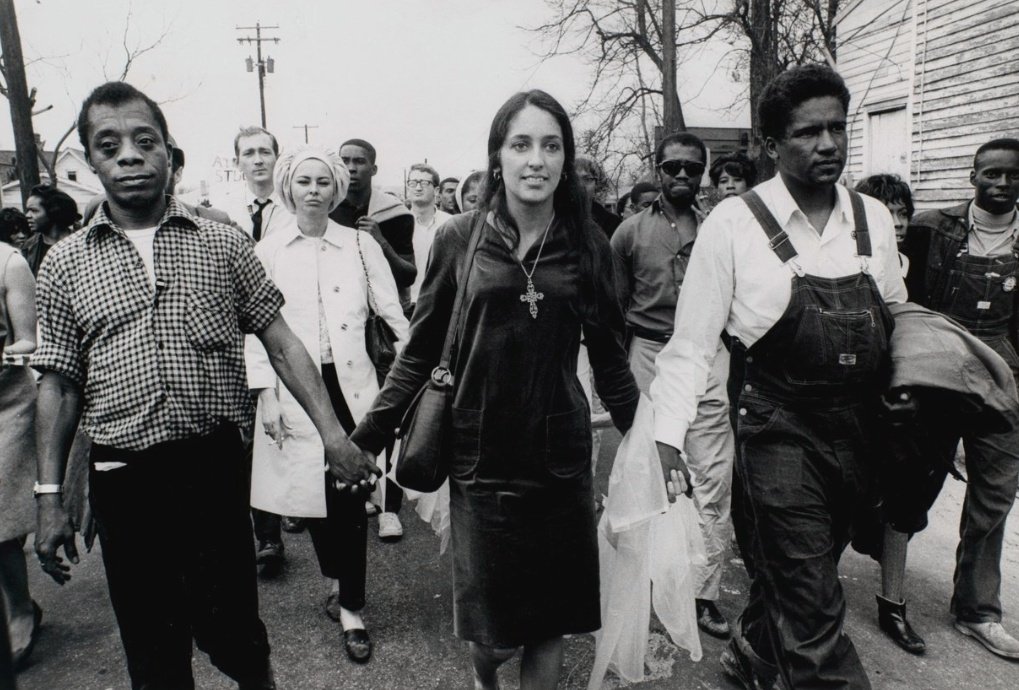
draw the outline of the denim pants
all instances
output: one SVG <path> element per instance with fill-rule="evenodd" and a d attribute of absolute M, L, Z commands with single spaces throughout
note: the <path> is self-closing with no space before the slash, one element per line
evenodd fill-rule
<path fill-rule="evenodd" d="M 836 568 L 848 540 L 855 507 L 863 496 L 869 479 L 864 460 L 870 456 L 866 444 L 869 426 L 861 406 L 788 405 L 760 394 L 745 393 L 739 398 L 736 473 L 741 503 L 737 527 L 753 578 L 748 603 L 740 619 L 739 632 L 758 656 L 771 667 L 778 667 L 790 688 L 870 688 L 869 682 L 853 644 L 843 631 L 846 604 Z"/>

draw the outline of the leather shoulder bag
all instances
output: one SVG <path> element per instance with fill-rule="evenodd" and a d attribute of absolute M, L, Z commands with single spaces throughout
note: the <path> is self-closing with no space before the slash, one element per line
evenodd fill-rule
<path fill-rule="evenodd" d="M 401 423 L 397 436 L 401 441 L 395 472 L 397 483 L 402 487 L 426 493 L 435 492 L 448 477 L 451 428 L 451 414 L 455 385 L 452 363 L 455 357 L 454 345 L 457 341 L 464 298 L 470 272 L 485 222 L 485 216 L 477 211 L 460 273 L 459 283 L 439 364 L 432 371 L 430 376 L 412 401 Z"/>

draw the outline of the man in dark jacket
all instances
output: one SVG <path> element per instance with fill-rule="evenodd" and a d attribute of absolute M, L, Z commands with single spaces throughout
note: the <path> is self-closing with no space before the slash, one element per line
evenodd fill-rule
<path fill-rule="evenodd" d="M 974 199 L 952 208 L 922 212 L 914 217 L 904 249 L 912 264 L 908 284 L 910 299 L 952 318 L 1001 355 L 1019 381 L 1019 356 L 1016 351 L 1017 283 L 1019 264 L 1019 139 L 996 139 L 979 147 L 969 179 L 975 190 Z M 1010 445 L 979 442 L 973 432 L 962 433 L 968 480 L 951 606 L 958 631 L 977 640 L 994 654 L 1019 660 L 1019 642 L 1003 628 L 1000 598 L 1002 544 L 1006 518 L 1013 504 L 1019 478 L 1019 454 Z M 946 463 L 953 459 L 961 436 L 952 433 L 943 443 Z M 944 481 L 944 471 L 936 481 Z"/>

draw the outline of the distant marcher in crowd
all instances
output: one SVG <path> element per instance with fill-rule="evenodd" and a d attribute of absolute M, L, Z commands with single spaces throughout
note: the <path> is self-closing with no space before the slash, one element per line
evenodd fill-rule
<path fill-rule="evenodd" d="M 54 244 L 71 234 L 75 224 L 80 217 L 76 203 L 69 195 L 53 186 L 39 185 L 32 189 L 26 204 L 25 214 L 33 235 L 26 240 L 21 248 L 21 252 L 28 262 L 33 276 L 37 275 L 44 256 Z"/>
<path fill-rule="evenodd" d="M 32 232 L 27 219 L 21 210 L 11 207 L 0 209 L 0 242 L 5 242 L 20 250 L 27 239 L 31 236 Z"/>
<path fill-rule="evenodd" d="M 899 250 L 899 256 L 903 279 L 907 278 L 910 265 L 908 257 L 902 251 L 907 237 L 908 231 L 914 212 L 914 205 L 911 191 L 908 184 L 895 175 L 891 174 L 876 174 L 868 177 L 856 185 L 856 191 L 880 200 L 886 207 L 892 216 Z"/>
<path fill-rule="evenodd" d="M 746 154 L 739 152 L 720 155 L 711 165 L 709 172 L 709 177 L 713 186 L 717 189 L 720 198 L 727 198 L 733 196 L 739 196 L 757 184 L 757 171 L 755 163 Z"/>
<path fill-rule="evenodd" d="M 591 424 L 585 399 L 576 381 L 580 336 L 586 341 L 599 395 L 623 432 L 631 425 L 639 396 L 622 347 L 623 320 L 615 290 L 611 250 L 605 236 L 587 219 L 587 203 L 573 167 L 575 152 L 571 124 L 561 105 L 543 91 L 516 94 L 499 109 L 490 129 L 484 207 L 450 220 L 438 234 L 413 320 L 410 338 L 372 409 L 350 437 L 369 452 L 379 452 L 391 439 L 408 405 L 438 362 L 459 282 L 467 280 L 454 380 L 458 381 L 452 410 L 450 488 L 456 635 L 470 641 L 476 688 L 497 688 L 497 668 L 523 646 L 520 686 L 535 690 L 557 687 L 563 658 L 563 637 L 600 628 L 599 572 L 591 465 Z M 480 232 L 475 260 L 462 275 L 460 268 L 474 231 Z"/>
<path fill-rule="evenodd" d="M 457 215 L 460 211 L 457 205 L 455 193 L 460 180 L 455 177 L 446 177 L 441 180 L 438 192 L 438 208 L 442 211 L 450 215 Z"/>
<path fill-rule="evenodd" d="M 696 201 L 706 161 L 706 147 L 695 134 L 681 133 L 666 136 L 655 149 L 655 160 L 662 191 L 647 208 L 624 220 L 611 239 L 612 246 L 622 261 L 627 282 L 621 291 L 630 337 L 628 345 L 630 365 L 641 391 L 647 394 L 655 374 L 655 359 L 673 335 L 676 309 L 688 262 L 704 217 Z M 731 628 L 717 606 L 723 565 L 732 530 L 730 512 L 734 446 L 726 387 L 729 359 L 720 339 L 705 363 L 710 371 L 703 394 L 698 401 L 696 417 L 686 434 L 684 452 L 693 481 L 693 493 L 704 537 L 707 563 L 695 569 L 695 599 L 698 627 L 716 637 L 727 638 Z"/>
<path fill-rule="evenodd" d="M 455 195 L 456 201 L 461 213 L 466 213 L 477 208 L 481 202 L 482 186 L 484 179 L 485 171 L 473 171 L 459 182 Z"/>
<path fill-rule="evenodd" d="M 416 302 L 423 280 L 430 250 L 437 230 L 453 216 L 435 205 L 438 186 L 438 173 L 430 165 L 418 163 L 410 167 L 407 180 L 408 196 L 415 222 L 413 241 L 415 262 L 417 269 L 417 275 L 411 289 L 411 301 Z"/>
<path fill-rule="evenodd" d="M 70 578 L 70 568 L 56 552 L 61 545 L 72 564 L 78 562 L 74 533 L 60 495 L 70 445 L 80 417 L 91 440 L 90 500 L 97 524 L 110 595 L 127 657 L 133 687 L 194 687 L 191 663 L 193 642 L 243 690 L 275 688 L 265 627 L 259 619 L 254 547 L 251 535 L 247 471 L 239 428 L 252 417 L 244 366 L 243 333 L 257 333 L 282 381 L 313 420 L 324 442 L 329 472 L 348 485 L 367 486 L 378 468 L 358 460 L 356 447 L 341 453 L 349 441 L 332 410 L 329 393 L 308 353 L 279 313 L 284 300 L 255 256 L 250 240 L 236 229 L 192 215 L 166 193 L 170 154 L 165 116 L 155 102 L 125 82 L 110 82 L 95 89 L 83 103 L 78 122 L 79 139 L 108 197 L 88 226 L 55 246 L 39 272 L 38 290 L 40 345 L 31 362 L 41 373 L 37 405 L 38 479 L 36 550 L 43 570 L 61 585 Z M 166 535 L 176 535 L 171 557 L 152 544 Z"/>
<path fill-rule="evenodd" d="M 629 206 L 629 215 L 639 213 L 649 207 L 658 197 L 660 193 L 659 187 L 654 182 L 638 182 L 631 190 L 628 196 Z"/>
<path fill-rule="evenodd" d="M 589 212 L 592 220 L 611 238 L 616 229 L 622 221 L 620 217 L 608 210 L 602 205 L 601 199 L 607 186 L 603 170 L 597 162 L 588 157 L 578 156 L 576 160 L 576 168 L 580 183 L 587 196 L 589 205 Z"/>
<path fill-rule="evenodd" d="M 14 667 L 19 667 L 27 661 L 38 637 L 42 611 L 30 596 L 23 548 L 26 536 L 35 530 L 35 507 L 31 490 L 35 477 L 36 447 L 34 432 L 36 383 L 25 362 L 12 359 L 13 355 L 25 355 L 34 351 L 36 344 L 35 282 L 27 262 L 16 249 L 0 235 L 0 595 L 6 603 L 6 620 L 0 615 L 0 625 L 4 625 L 9 637 Z"/>
<path fill-rule="evenodd" d="M 237 165 L 244 177 L 245 193 L 241 203 L 235 203 L 229 207 L 230 214 L 236 217 L 242 229 L 257 242 L 270 235 L 278 228 L 290 225 L 292 219 L 274 190 L 273 183 L 274 168 L 279 154 L 279 146 L 274 134 L 259 126 L 241 127 L 235 136 L 234 146 Z"/>
<path fill-rule="evenodd" d="M 258 244 L 255 251 L 270 278 L 286 298 L 281 313 L 320 369 L 337 418 L 349 434 L 366 412 L 378 390 L 376 373 L 365 347 L 364 325 L 371 306 L 385 319 L 398 338 L 397 348 L 407 340 L 407 323 L 400 306 L 395 281 L 379 246 L 369 235 L 330 221 L 327 214 L 345 197 L 350 174 L 336 154 L 313 146 L 280 156 L 275 169 L 276 195 L 296 217 L 292 223 Z M 255 336 L 247 336 L 246 362 L 249 387 L 259 393 L 251 488 L 252 505 L 270 512 L 305 518 L 322 574 L 331 581 L 325 610 L 343 625 L 345 650 L 353 661 L 367 662 L 372 648 L 361 614 L 365 602 L 367 516 L 364 492 L 339 491 L 331 474 L 323 472 L 323 446 L 316 427 L 272 369 L 266 350 Z"/>
<path fill-rule="evenodd" d="M 1019 364 L 1014 329 L 1019 304 L 1017 286 L 1019 273 L 1019 139 L 1003 138 L 987 142 L 976 150 L 969 179 L 974 188 L 974 199 L 953 207 L 921 212 L 913 218 L 903 247 L 911 265 L 906 284 L 912 301 L 951 317 L 1007 361 L 1019 383 Z M 995 655 L 1019 660 L 1019 641 L 1002 627 L 1001 564 L 1006 519 L 1012 507 L 1019 481 L 1019 453 L 1010 436 L 979 434 L 974 430 L 941 429 L 939 468 L 920 489 L 935 498 L 952 464 L 961 438 L 965 452 L 967 482 L 950 609 L 958 631 L 977 640 Z"/>
<path fill-rule="evenodd" d="M 346 198 L 330 214 L 330 218 L 341 225 L 368 232 L 382 248 L 400 291 L 402 305 L 405 313 L 409 313 L 411 302 L 410 291 L 417 274 L 413 249 L 414 220 L 412 215 L 399 198 L 372 186 L 372 180 L 377 171 L 375 146 L 361 139 L 351 139 L 340 145 L 339 154 L 350 173 L 350 183 Z"/>

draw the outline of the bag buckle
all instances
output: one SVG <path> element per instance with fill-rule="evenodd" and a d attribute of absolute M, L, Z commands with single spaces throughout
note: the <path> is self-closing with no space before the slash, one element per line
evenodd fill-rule
<path fill-rule="evenodd" d="M 440 387 L 451 387 L 453 379 L 452 373 L 448 369 L 438 366 L 431 371 L 431 379 L 434 384 Z"/>

